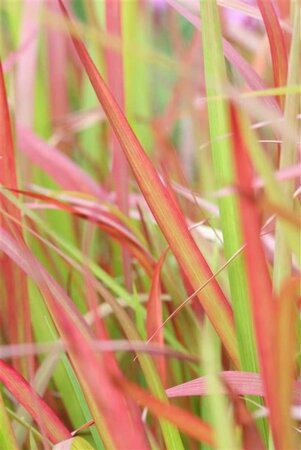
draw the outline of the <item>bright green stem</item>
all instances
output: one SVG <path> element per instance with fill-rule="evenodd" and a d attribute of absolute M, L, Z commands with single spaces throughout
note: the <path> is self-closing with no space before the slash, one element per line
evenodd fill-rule
<path fill-rule="evenodd" d="M 223 99 L 224 89 L 227 82 L 226 68 L 222 45 L 222 40 L 217 5 L 215 0 L 201 0 L 202 36 L 206 87 L 208 100 L 208 111 L 214 171 L 217 184 L 219 188 L 231 185 L 235 182 L 231 143 L 227 137 L 230 132 L 229 113 L 227 100 Z M 239 256 L 229 265 L 228 272 L 236 327 L 237 331 L 242 369 L 248 371 L 257 371 L 257 361 L 251 311 L 243 256 Z M 242 245 L 241 228 L 238 213 L 238 204 L 237 199 L 233 194 L 220 199 L 219 204 L 224 243 L 225 256 L 228 260 Z"/>

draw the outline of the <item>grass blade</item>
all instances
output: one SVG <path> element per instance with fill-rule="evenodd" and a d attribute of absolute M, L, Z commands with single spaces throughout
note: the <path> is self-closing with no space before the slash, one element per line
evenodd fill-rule
<path fill-rule="evenodd" d="M 176 406 L 165 403 L 154 397 L 148 392 L 136 385 L 126 380 L 122 380 L 120 383 L 125 392 L 126 392 L 140 404 L 145 407 L 147 407 L 156 417 L 163 417 L 175 425 L 180 429 L 201 442 L 205 442 L 213 446 L 213 441 L 212 431 L 209 425 L 203 422 L 195 416 Z"/>
<path fill-rule="evenodd" d="M 296 364 L 295 357 L 297 350 L 297 316 L 296 312 L 297 308 L 298 290 L 300 286 L 300 278 L 292 278 L 285 281 L 279 293 L 279 297 L 276 316 L 277 324 L 278 363 L 279 379 L 279 415 L 281 415 L 283 438 L 284 448 L 293 449 L 297 447 L 297 441 L 294 440 L 293 431 L 293 423 L 290 413 L 294 398 L 294 379 L 296 371 Z"/>
<path fill-rule="evenodd" d="M 43 431 L 47 437 L 51 442 L 55 443 L 70 437 L 70 432 L 44 401 L 33 389 L 27 381 L 17 372 L 11 367 L 4 362 L 0 360 L 0 380 L 17 400 L 30 414 L 36 422 L 42 426 Z"/>
<path fill-rule="evenodd" d="M 113 384 L 110 372 L 103 365 L 100 358 L 94 352 L 89 331 L 85 323 L 72 302 L 64 291 L 38 262 L 26 247 L 19 244 L 7 233 L 2 229 L 0 235 L 0 248 L 22 268 L 28 275 L 34 279 L 44 296 L 48 308 L 59 331 L 65 342 L 78 377 L 81 384 L 96 425 L 106 445 L 110 448 L 136 448 L 134 447 L 148 448 L 143 432 L 138 429 L 139 422 L 135 419 L 135 412 L 120 393 L 119 389 Z M 105 407 L 108 394 L 110 398 L 110 408 Z M 119 423 L 118 433 L 116 433 L 116 417 Z M 128 415 L 128 407 L 132 412 L 132 417 Z M 98 390 L 99 382 L 102 386 L 102 390 Z"/>
<path fill-rule="evenodd" d="M 210 97 L 217 97 L 223 93 L 227 80 L 226 69 L 222 45 L 222 38 L 216 1 L 201 0 L 202 35 L 206 89 L 208 100 L 208 114 L 214 170 L 219 189 L 233 184 L 235 179 L 230 139 L 221 139 L 230 133 L 229 114 L 229 107 L 227 101 L 222 99 L 215 100 Z M 257 361 L 254 340 L 254 334 L 251 317 L 249 297 L 246 285 L 246 275 L 243 257 L 239 256 L 231 264 L 228 269 L 230 286 L 239 345 L 241 366 L 245 371 L 257 371 Z M 219 204 L 224 242 L 224 251 L 228 260 L 242 245 L 241 229 L 237 209 L 237 199 L 232 195 L 219 199 Z"/>
<path fill-rule="evenodd" d="M 146 323 L 147 337 L 149 338 L 159 329 L 161 330 L 154 336 L 153 342 L 157 342 L 160 346 L 164 346 L 164 337 L 162 325 L 163 320 L 163 316 L 161 296 L 161 291 L 160 278 L 162 267 L 164 263 L 168 249 L 161 256 L 155 268 L 154 273 L 152 280 L 152 284 L 147 303 L 147 318 Z M 166 377 L 166 372 L 165 361 L 162 357 L 157 359 L 157 366 L 163 385 L 165 385 Z"/>
<path fill-rule="evenodd" d="M 18 447 L 8 416 L 6 411 L 5 406 L 2 395 L 2 393 L 0 393 L 0 444 L 1 448 L 6 449 L 15 450 L 19 450 Z"/>
<path fill-rule="evenodd" d="M 278 450 L 285 448 L 283 425 L 278 409 L 279 405 L 279 383 L 277 359 L 276 330 L 276 321 L 275 300 L 273 294 L 271 281 L 260 237 L 260 218 L 253 192 L 252 185 L 253 171 L 239 123 L 238 112 L 232 108 L 232 122 L 234 138 L 234 152 L 238 181 L 238 186 L 240 190 L 240 206 L 242 223 L 246 246 L 245 252 L 248 277 L 248 282 L 252 304 L 253 317 L 256 336 L 260 367 L 266 396 L 266 400 L 269 410 L 271 427 L 273 435 L 275 447 Z"/>
<path fill-rule="evenodd" d="M 275 239 L 275 256 L 273 278 L 273 284 L 276 290 L 280 289 L 283 280 L 291 275 L 291 260 L 290 249 L 285 236 L 285 231 L 281 222 L 277 221 Z M 294 21 L 289 64 L 287 84 L 290 85 L 298 84 L 300 77 L 301 48 L 300 29 L 301 14 L 300 11 L 300 5 L 296 4 L 293 7 Z M 300 109 L 300 95 L 297 94 L 293 95 L 288 94 L 285 98 L 284 113 L 284 127 L 291 127 L 298 137 L 300 133 L 300 126 L 297 121 L 297 116 Z M 297 162 L 297 147 L 290 137 L 285 135 L 281 146 L 280 163 L 280 169 L 285 169 Z M 293 196 L 295 188 L 295 182 L 292 180 L 282 184 L 283 197 L 285 198 L 285 204 L 293 210 Z"/>
<path fill-rule="evenodd" d="M 285 86 L 286 82 L 288 61 L 286 46 L 284 36 L 277 15 L 273 2 L 262 0 L 257 0 L 258 6 L 262 15 L 269 41 L 271 53 L 273 67 L 274 81 L 275 87 Z"/>
<path fill-rule="evenodd" d="M 31 331 L 28 305 L 27 287 L 26 278 L 20 269 L 13 264 L 5 255 L 0 255 L 0 261 L 2 269 L 1 278 L 3 277 L 3 298 L 2 311 L 3 317 L 10 317 L 10 324 L 7 330 L 4 325 L 4 331 L 10 338 L 11 343 L 18 343 L 31 340 Z M 10 116 L 1 61 L 0 62 L 0 167 L 0 184 L 17 189 L 17 180 L 14 151 L 13 138 L 11 128 Z M 0 217 L 0 225 L 14 233 L 17 239 L 23 241 L 22 227 L 6 221 L 2 214 Z M 17 208 L 13 205 L 0 193 L 1 207 L 19 221 L 21 220 L 21 215 Z M 24 372 L 29 368 L 25 366 L 27 361 L 23 360 L 15 361 L 16 367 Z"/>
<path fill-rule="evenodd" d="M 112 127 L 116 134 L 146 200 L 171 248 L 195 290 L 211 275 L 210 269 L 188 230 L 183 214 L 172 197 L 168 189 L 162 182 L 117 104 L 88 54 L 84 44 L 77 38 L 72 37 L 73 42 L 103 108 L 107 115 Z M 209 317 L 221 338 L 233 362 L 238 365 L 237 343 L 234 332 L 232 314 L 231 309 L 217 282 L 215 280 L 203 291 L 200 300 Z M 61 1 L 60 3 L 65 14 L 68 19 L 68 14 Z"/>

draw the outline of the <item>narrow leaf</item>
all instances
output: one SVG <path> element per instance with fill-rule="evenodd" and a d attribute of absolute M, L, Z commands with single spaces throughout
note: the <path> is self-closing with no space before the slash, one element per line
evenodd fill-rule
<path fill-rule="evenodd" d="M 284 86 L 286 83 L 288 60 L 286 46 L 283 32 L 280 25 L 274 5 L 272 1 L 261 0 L 257 0 L 258 6 L 262 15 L 269 41 L 272 59 L 273 66 L 274 80 L 275 87 Z"/>
<path fill-rule="evenodd" d="M 0 444 L 1 448 L 5 449 L 14 450 L 18 450 L 18 447 L 17 442 L 12 429 L 6 410 L 2 395 L 2 393 L 0 393 Z"/>
<path fill-rule="evenodd" d="M 205 279 L 211 277 L 211 271 L 208 265 L 189 232 L 183 214 L 171 195 L 168 189 L 163 183 L 149 160 L 119 107 L 91 59 L 84 45 L 78 38 L 72 37 L 73 42 L 103 108 L 117 136 L 142 192 L 171 248 L 195 290 L 203 283 Z M 215 278 L 210 285 L 204 290 L 199 298 L 205 310 L 221 338 L 234 363 L 238 365 L 237 343 L 234 331 L 232 313 L 229 304 Z M 60 0 L 61 7 L 67 19 L 69 15 Z"/>
<path fill-rule="evenodd" d="M 162 325 L 163 321 L 163 312 L 161 296 L 161 291 L 160 278 L 162 267 L 164 263 L 168 249 L 161 256 L 155 268 L 148 300 L 147 303 L 147 318 L 146 322 L 147 336 L 148 338 L 152 337 L 155 332 L 159 330 L 154 337 L 153 342 L 157 342 L 160 346 L 164 346 L 164 337 Z M 158 371 L 160 374 L 163 385 L 166 380 L 166 374 L 165 361 L 163 357 L 156 359 L 157 363 Z"/>
<path fill-rule="evenodd" d="M 220 373 L 221 379 L 238 395 L 244 395 L 265 396 L 261 374 L 250 372 L 224 371 Z M 168 397 L 197 396 L 208 395 L 207 377 L 203 376 L 179 385 L 171 387 L 166 390 Z M 299 404 L 301 401 L 301 382 L 299 381 L 294 383 L 294 401 Z M 226 390 L 222 388 L 221 392 L 226 392 Z"/>
<path fill-rule="evenodd" d="M 64 291 L 46 271 L 42 266 L 25 246 L 17 243 L 9 234 L 2 229 L 0 233 L 0 249 L 11 258 L 36 282 L 44 297 L 55 324 L 69 352 L 71 359 L 84 392 L 97 428 L 107 446 L 111 448 L 136 448 L 134 447 L 149 448 L 142 429 L 140 428 L 136 410 L 126 400 L 112 380 L 112 375 L 108 368 L 103 365 L 101 358 L 96 355 L 93 348 L 89 329 L 71 300 Z M 116 417 L 119 423 L 118 434 L 116 430 Z M 129 407 L 133 415 L 127 414 Z M 107 403 L 108 394 L 111 402 Z M 100 383 L 103 389 L 98 389 Z"/>
<path fill-rule="evenodd" d="M 175 425 L 181 430 L 201 442 L 205 442 L 213 446 L 213 438 L 212 431 L 209 425 L 200 420 L 198 417 L 176 406 L 164 402 L 154 397 L 148 392 L 136 385 L 124 379 L 119 382 L 126 393 L 127 393 L 141 405 L 148 408 L 156 417 L 163 417 Z"/>
<path fill-rule="evenodd" d="M 29 413 L 35 421 L 43 427 L 43 431 L 51 442 L 55 443 L 70 437 L 70 432 L 52 410 L 34 390 L 26 380 L 22 376 L 6 363 L 0 360 L 0 381 L 4 384 L 7 389 L 15 398 Z"/>
<path fill-rule="evenodd" d="M 245 250 L 249 289 L 250 293 L 259 360 L 265 392 L 265 396 L 270 415 L 270 421 L 276 450 L 285 448 L 283 425 L 279 411 L 279 382 L 277 360 L 276 329 L 276 320 L 275 301 L 272 289 L 272 285 L 260 237 L 260 217 L 252 187 L 253 169 L 246 148 L 246 144 L 242 135 L 238 112 L 232 107 L 232 123 L 234 138 L 234 154 L 236 166 L 238 185 L 240 192 L 240 207 L 243 230 L 246 246 Z"/>

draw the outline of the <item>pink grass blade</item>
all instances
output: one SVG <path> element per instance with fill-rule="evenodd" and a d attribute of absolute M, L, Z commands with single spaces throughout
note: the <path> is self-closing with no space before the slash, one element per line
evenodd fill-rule
<path fill-rule="evenodd" d="M 127 162 L 115 132 L 112 136 L 113 160 L 112 170 L 115 186 L 117 204 L 122 212 L 127 214 L 129 206 L 129 176 Z M 117 52 L 109 48 L 106 51 L 108 85 L 121 109 L 124 110 L 124 89 L 123 74 L 124 74 L 122 54 Z M 106 24 L 108 33 L 115 37 L 122 39 L 121 15 L 122 2 L 114 0 L 105 0 Z M 131 273 L 130 269 L 131 263 L 130 256 L 126 249 L 122 248 L 122 256 L 126 287 L 131 290 Z"/>
<path fill-rule="evenodd" d="M 188 277 L 191 284 L 195 290 L 212 274 L 208 265 L 188 230 L 182 211 L 171 196 L 168 188 L 164 185 L 140 144 L 115 100 L 91 59 L 84 45 L 78 38 L 72 37 L 77 52 L 84 66 L 100 102 L 121 145 L 140 188 L 151 210 L 155 217 L 162 232 L 167 240 L 179 263 Z M 234 329 L 232 312 L 228 302 L 216 280 L 213 280 L 211 284 L 204 290 L 199 298 L 230 356 L 235 364 L 239 365 L 238 349 Z M 62 9 L 68 20 L 69 16 L 62 2 L 60 1 Z"/>
<path fill-rule="evenodd" d="M 46 271 L 24 244 L 17 243 L 9 233 L 1 228 L 0 233 L 0 249 L 18 265 L 35 281 L 43 295 L 55 324 L 67 349 L 82 388 L 99 432 L 108 448 L 124 449 L 133 448 L 149 448 L 137 412 L 134 406 L 123 394 L 113 381 L 112 376 L 122 376 L 117 369 L 112 373 L 109 368 L 104 365 L 101 356 L 96 355 L 93 347 L 92 336 L 85 322 L 71 300 L 65 292 Z M 118 420 L 118 430 L 116 430 L 116 420 Z"/>
<path fill-rule="evenodd" d="M 266 396 L 261 375 L 253 372 L 228 371 L 224 371 L 220 373 L 221 378 L 228 387 L 229 385 L 235 394 L 239 395 Z M 207 377 L 203 376 L 170 388 L 166 389 L 166 392 L 169 398 L 189 396 L 202 396 L 208 394 Z M 301 382 L 297 381 L 294 385 L 294 400 L 297 404 L 301 404 Z M 222 392 L 227 392 L 224 388 Z"/>
<path fill-rule="evenodd" d="M 23 406 L 37 423 L 41 425 L 46 436 L 52 443 L 55 443 L 68 438 L 72 435 L 70 432 L 49 406 L 45 402 L 34 390 L 26 380 L 15 370 L 3 361 L 0 359 L 0 380 L 5 386 L 8 391 L 14 396 L 18 403 Z"/>
<path fill-rule="evenodd" d="M 38 51 L 38 42 L 39 22 L 38 17 L 41 11 L 42 3 L 40 2 L 32 2 L 29 0 L 25 0 L 22 5 L 23 9 L 22 14 L 21 42 L 26 42 L 30 37 L 34 36 L 30 43 L 20 55 L 17 66 L 16 88 L 18 101 L 16 104 L 16 116 L 19 121 L 31 128 L 33 124 L 34 114 L 34 99 L 36 71 Z"/>
<path fill-rule="evenodd" d="M 158 330 L 154 337 L 153 342 L 158 344 L 163 347 L 164 343 L 164 332 L 162 327 L 163 321 L 163 311 L 161 297 L 161 289 L 160 278 L 162 267 L 164 263 L 168 250 L 166 250 L 161 256 L 155 268 L 154 273 L 152 280 L 152 284 L 147 303 L 147 317 L 146 322 L 147 338 L 149 339 Z M 164 387 L 166 380 L 166 373 L 165 360 L 162 356 L 156 360 L 158 369 L 162 382 Z"/>
<path fill-rule="evenodd" d="M 42 169 L 62 187 L 67 190 L 71 190 L 89 194 L 97 198 L 104 198 L 105 194 L 101 187 L 86 173 L 79 167 L 67 156 L 63 154 L 58 150 L 48 144 L 23 125 L 17 123 L 17 135 L 20 149 L 28 158 Z"/>
<path fill-rule="evenodd" d="M 272 1 L 260 0 L 256 0 L 261 13 L 265 26 L 269 41 L 272 60 L 273 68 L 274 79 L 274 83 L 275 87 L 285 86 L 286 82 L 288 66 L 288 58 L 286 46 L 283 32 L 281 27 L 279 21 L 274 5 Z"/>
<path fill-rule="evenodd" d="M 245 254 L 249 289 L 250 293 L 259 361 L 265 392 L 266 403 L 269 409 L 271 427 L 276 450 L 285 448 L 283 425 L 279 411 L 279 385 L 276 337 L 277 339 L 275 301 L 272 289 L 272 285 L 260 237 L 260 215 L 252 188 L 253 170 L 244 138 L 241 132 L 241 126 L 238 113 L 233 106 L 232 111 L 233 145 L 238 187 L 240 191 L 240 210 L 243 233 L 246 245 Z"/>
<path fill-rule="evenodd" d="M 46 36 L 47 42 L 49 81 L 48 85 L 49 91 L 48 93 L 49 97 L 50 110 L 52 121 L 54 128 L 58 125 L 60 121 L 68 112 L 68 97 L 67 78 L 66 74 L 67 70 L 68 43 L 65 33 L 58 29 L 50 27 L 48 27 Z M 46 14 L 54 15 L 59 13 L 59 5 L 51 0 L 46 0 L 45 4 Z"/>

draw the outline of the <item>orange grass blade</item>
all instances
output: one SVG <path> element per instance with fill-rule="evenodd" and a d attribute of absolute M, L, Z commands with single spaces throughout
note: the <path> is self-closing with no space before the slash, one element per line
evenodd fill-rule
<path fill-rule="evenodd" d="M 174 405 L 168 404 L 152 396 L 149 392 L 130 382 L 127 380 L 123 379 L 121 380 L 117 380 L 120 384 L 125 392 L 135 400 L 139 404 L 147 408 L 157 417 L 161 417 L 166 419 L 178 427 L 182 431 L 186 433 L 193 438 L 201 442 L 204 442 L 210 445 L 214 444 L 213 434 L 209 425 L 201 420 L 196 416 Z"/>
<path fill-rule="evenodd" d="M 72 37 L 73 43 L 84 66 L 100 102 L 120 143 L 141 190 L 160 228 L 188 279 L 195 290 L 199 288 L 212 274 L 211 270 L 188 230 L 184 216 L 178 205 L 172 197 L 168 189 L 163 183 L 142 147 L 118 105 L 90 57 L 84 45 L 78 38 Z M 198 297 L 234 363 L 238 366 L 239 362 L 237 343 L 234 328 L 232 310 L 215 278 Z M 61 0 L 59 0 L 66 19 L 70 18 Z"/>
<path fill-rule="evenodd" d="M 298 293 L 300 286 L 300 278 L 295 278 L 291 277 L 285 281 L 279 293 L 279 298 L 277 308 L 277 328 L 278 360 L 279 384 L 279 414 L 282 418 L 283 430 L 283 441 L 288 449 L 297 448 L 297 443 L 293 441 L 292 426 L 293 425 L 290 412 L 294 397 L 294 379 L 296 367 L 295 356 L 297 353 L 297 307 Z"/>
<path fill-rule="evenodd" d="M 70 438 L 71 434 L 70 432 L 52 410 L 34 390 L 26 380 L 16 371 L 2 360 L 0 360 L 0 381 L 4 384 L 6 388 L 26 410 L 38 424 L 41 424 L 43 431 L 48 439 L 53 443 L 56 443 L 62 440 Z"/>
<path fill-rule="evenodd" d="M 161 296 L 161 289 L 160 278 L 162 267 L 164 263 L 168 250 L 168 248 L 161 256 L 155 268 L 154 273 L 152 280 L 152 284 L 147 303 L 147 317 L 146 321 L 147 339 L 151 338 L 156 331 L 159 330 L 154 337 L 153 342 L 157 343 L 161 346 L 165 345 L 164 344 L 164 332 L 162 327 L 163 319 L 163 314 Z M 164 356 L 156 359 L 158 369 L 163 385 L 165 385 L 166 379 L 166 369 Z"/>

